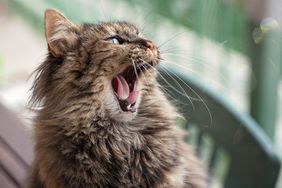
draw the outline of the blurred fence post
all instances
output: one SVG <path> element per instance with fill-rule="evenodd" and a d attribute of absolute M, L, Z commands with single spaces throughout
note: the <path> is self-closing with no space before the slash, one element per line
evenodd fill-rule
<path fill-rule="evenodd" d="M 251 114 L 257 121 L 267 133 L 273 141 L 275 134 L 275 129 L 277 113 L 278 101 L 278 87 L 280 79 L 281 71 L 281 53 L 282 49 L 281 41 L 278 33 L 273 32 L 268 34 L 263 40 L 260 44 L 253 43 L 251 54 L 252 66 L 254 72 L 255 79 L 254 88 L 251 94 Z"/>
<path fill-rule="evenodd" d="M 263 34 L 263 30 L 260 37 L 255 43 L 256 37 L 251 41 L 250 59 L 251 57 L 254 80 L 253 84 L 254 88 L 251 93 L 251 114 L 262 127 L 273 141 L 274 139 L 276 126 L 278 102 L 278 87 L 281 79 L 282 61 L 282 55 L 281 57 L 282 48 L 281 31 L 277 28 L 271 28 L 272 24 L 279 26 L 279 23 L 276 21 L 278 9 L 282 8 L 282 3 L 278 0 L 272 0 L 268 1 L 260 0 L 254 3 L 254 0 L 248 0 L 246 3 L 249 16 L 250 19 L 253 24 L 249 27 L 252 34 L 256 29 L 263 29 L 263 24 L 270 28 Z M 268 20 L 271 23 L 267 23 Z M 265 23 L 262 20 L 267 22 Z M 261 11 L 254 11 L 259 10 Z"/>

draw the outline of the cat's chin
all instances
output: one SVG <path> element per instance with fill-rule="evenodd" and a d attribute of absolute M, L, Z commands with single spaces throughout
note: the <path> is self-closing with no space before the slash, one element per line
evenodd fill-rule
<path fill-rule="evenodd" d="M 128 122 L 132 120 L 136 117 L 137 113 L 137 109 L 135 112 L 126 111 L 126 112 L 120 109 L 116 108 L 111 108 L 113 109 L 108 109 L 109 117 L 113 120 L 117 122 Z"/>
<path fill-rule="evenodd" d="M 131 113 L 133 112 L 126 112 L 120 111 L 120 113 L 112 114 L 112 117 L 111 118 L 116 121 L 119 122 L 128 122 L 134 119 L 135 118 L 137 113 L 135 112 Z"/>

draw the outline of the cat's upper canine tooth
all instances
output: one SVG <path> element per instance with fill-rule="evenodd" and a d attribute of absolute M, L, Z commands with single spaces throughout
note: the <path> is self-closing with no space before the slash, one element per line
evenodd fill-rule
<path fill-rule="evenodd" d="M 133 91 L 136 91 L 137 89 L 137 80 L 135 80 L 133 87 Z"/>

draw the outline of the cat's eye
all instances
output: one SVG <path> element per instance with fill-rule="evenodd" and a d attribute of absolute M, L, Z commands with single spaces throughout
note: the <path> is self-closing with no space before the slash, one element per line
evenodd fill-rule
<path fill-rule="evenodd" d="M 113 44 L 120 44 L 120 41 L 116 38 L 112 38 L 111 40 Z"/>
<path fill-rule="evenodd" d="M 115 37 L 111 37 L 107 40 L 111 41 L 111 43 L 116 44 L 122 44 L 124 42 L 123 39 L 117 36 L 113 36 Z"/>

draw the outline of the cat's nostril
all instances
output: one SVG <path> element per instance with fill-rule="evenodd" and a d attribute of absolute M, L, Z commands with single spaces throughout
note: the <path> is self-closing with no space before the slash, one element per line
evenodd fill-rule
<path fill-rule="evenodd" d="M 147 49 L 148 48 L 151 50 L 155 50 L 156 47 L 155 46 L 152 42 L 147 42 L 146 47 L 147 45 Z"/>

